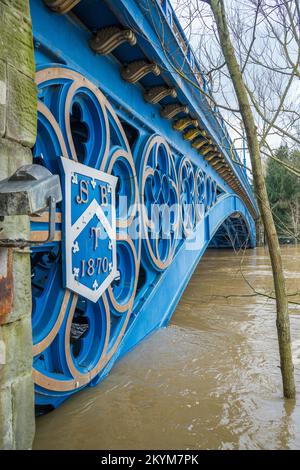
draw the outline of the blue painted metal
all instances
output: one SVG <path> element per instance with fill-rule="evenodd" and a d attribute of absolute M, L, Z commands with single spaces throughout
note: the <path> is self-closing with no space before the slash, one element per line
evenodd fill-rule
<path fill-rule="evenodd" d="M 255 246 L 255 228 L 253 218 L 257 209 L 250 185 L 241 165 L 235 165 L 230 156 L 231 141 L 218 111 L 210 107 L 209 99 L 199 92 L 199 87 L 209 93 L 205 79 L 168 0 L 154 2 L 129 0 L 106 2 L 99 0 L 81 0 L 68 15 L 59 15 L 50 11 L 41 0 L 31 0 L 31 8 L 35 47 L 39 104 L 38 111 L 38 137 L 34 152 L 35 160 L 61 176 L 64 185 L 64 173 L 59 163 L 61 156 L 79 162 L 70 194 L 65 193 L 63 204 L 57 209 L 56 236 L 53 242 L 33 249 L 32 262 L 34 373 L 37 405 L 45 409 L 57 406 L 69 396 L 85 386 L 96 384 L 109 372 L 115 361 L 155 329 L 167 324 L 193 271 L 208 246 Z M 78 185 L 85 177 L 86 185 L 104 185 L 99 172 L 98 179 L 93 176 L 94 169 L 117 179 L 115 209 L 116 219 L 116 260 L 118 275 L 110 280 L 98 301 L 93 302 L 79 291 L 66 289 L 64 274 L 67 268 L 63 252 L 72 250 L 71 268 L 94 256 L 96 242 L 88 225 L 77 240 L 71 238 L 70 229 L 66 229 L 66 217 L 70 212 L 73 226 L 82 215 L 84 207 L 78 203 Z M 185 104 L 218 146 L 225 160 L 240 183 L 246 197 L 242 200 L 215 170 L 172 126 L 172 122 L 160 117 L 160 107 L 177 101 Z M 109 56 L 96 55 L 89 47 L 91 32 L 109 25 L 121 25 L 133 29 L 138 39 L 134 47 L 122 44 Z M 158 64 L 162 71 L 160 76 L 146 75 L 135 86 L 122 80 L 119 70 L 123 64 L 145 58 Z M 165 97 L 160 104 L 152 105 L 144 101 L 142 91 L 152 86 L 166 84 L 176 88 L 178 98 Z M 46 234 L 48 223 L 47 215 L 32 220 L 32 237 L 40 238 L 41 232 Z M 95 280 L 98 285 L 106 281 L 106 275 L 99 273 L 99 277 L 94 272 L 81 280 L 92 290 Z M 108 236 L 97 247 L 97 258 L 109 257 Z M 102 208 L 101 191 L 91 190 L 92 199 Z M 76 240 L 79 247 L 85 244 L 85 254 L 79 261 Z M 175 72 L 179 65 L 190 81 Z M 161 34 L 165 40 L 165 50 L 161 45 Z"/>

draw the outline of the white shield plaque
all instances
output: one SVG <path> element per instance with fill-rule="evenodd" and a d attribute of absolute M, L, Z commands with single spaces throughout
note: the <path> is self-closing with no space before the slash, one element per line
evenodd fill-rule
<path fill-rule="evenodd" d="M 116 222 L 115 193 L 117 181 L 117 177 L 84 165 L 67 158 L 61 157 L 64 179 L 63 190 L 64 194 L 63 203 L 63 252 L 64 256 L 63 267 L 63 275 L 65 287 L 93 302 L 97 302 L 101 295 L 118 275 L 116 251 Z"/>

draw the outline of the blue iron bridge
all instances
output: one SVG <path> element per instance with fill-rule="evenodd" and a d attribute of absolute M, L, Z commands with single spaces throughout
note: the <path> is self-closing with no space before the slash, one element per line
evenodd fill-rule
<path fill-rule="evenodd" d="M 214 101 L 201 69 L 168 0 L 31 0 L 38 95 L 38 136 L 33 152 L 35 162 L 60 175 L 63 199 L 56 211 L 56 228 L 54 241 L 35 246 L 32 251 L 33 339 L 33 368 L 38 412 L 44 412 L 56 407 L 78 390 L 98 383 L 108 374 L 116 360 L 156 329 L 167 324 L 198 262 L 208 247 L 254 247 L 257 206 L 245 171 Z M 47 239 L 49 213 L 31 218 L 31 241 Z"/>

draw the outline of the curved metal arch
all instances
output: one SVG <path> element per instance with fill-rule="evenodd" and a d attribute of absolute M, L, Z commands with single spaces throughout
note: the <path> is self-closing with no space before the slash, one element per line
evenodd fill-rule
<path fill-rule="evenodd" d="M 231 200 L 233 197 L 236 202 L 236 209 L 232 212 L 226 213 L 222 219 L 221 218 L 218 224 L 211 233 L 209 244 L 213 240 L 218 230 L 224 223 L 228 219 L 232 216 L 237 215 L 241 218 L 245 225 L 247 229 L 249 237 L 249 246 L 254 247 L 256 242 L 255 233 L 254 221 L 243 201 L 240 197 L 234 194 L 226 194 L 220 198 L 218 202 Z"/>
<path fill-rule="evenodd" d="M 246 224 L 252 246 L 254 238 L 254 224 L 250 214 L 240 198 L 232 193 L 217 196 L 217 183 L 209 172 L 175 151 L 172 145 L 161 135 L 141 132 L 131 149 L 122 123 L 127 122 L 125 118 L 121 120 L 111 104 L 96 86 L 77 72 L 67 68 L 55 66 L 40 70 L 36 75 L 40 91 L 39 118 L 43 126 L 36 149 L 36 156 L 42 155 L 45 165 L 55 165 L 58 154 L 81 160 L 85 165 L 95 165 L 104 171 L 120 177 L 119 195 L 130 195 L 130 211 L 123 213 L 121 205 L 117 212 L 117 243 L 119 255 L 119 272 L 124 274 L 123 284 L 114 284 L 105 292 L 96 312 L 91 309 L 84 310 L 82 302 L 75 293 L 64 292 L 60 285 L 59 295 L 51 295 L 51 287 L 55 272 L 45 275 L 48 265 L 60 262 L 58 248 L 61 241 L 61 212 L 57 213 L 57 240 L 43 253 L 42 249 L 34 251 L 33 258 L 40 271 L 36 277 L 36 294 L 35 304 L 44 302 L 37 291 L 49 284 L 48 298 L 59 299 L 52 324 L 44 313 L 52 310 L 47 303 L 36 318 L 36 331 L 34 349 L 36 361 L 34 374 L 39 404 L 43 403 L 57 406 L 69 395 L 88 384 L 95 384 L 106 375 L 117 359 L 154 329 L 167 323 L 196 265 L 219 228 L 229 216 L 239 214 Z M 179 241 L 174 236 L 171 243 L 161 238 L 160 231 L 153 244 L 149 237 L 144 240 L 125 237 L 127 231 L 137 219 L 144 228 L 150 230 L 155 221 L 141 212 L 139 202 L 169 206 L 185 197 L 191 187 L 194 194 L 192 201 L 195 213 L 191 227 Z M 92 335 L 92 348 L 85 340 L 85 347 L 73 356 L 71 341 L 71 330 L 74 317 L 82 315 L 87 317 L 85 325 L 91 326 L 89 332 L 103 330 L 105 334 L 99 338 Z M 41 218 L 32 220 L 32 237 L 47 227 L 48 220 L 45 215 Z M 184 218 L 177 207 L 172 229 L 175 235 L 184 223 Z M 148 277 L 143 287 L 138 290 L 140 265 Z M 92 137 L 98 128 L 102 129 L 100 142 Z M 62 283 L 59 273 L 55 278 L 58 285 Z M 89 125 L 89 134 L 84 127 Z M 75 140 L 81 136 L 82 142 Z M 45 138 L 47 145 L 42 145 Z"/>
<path fill-rule="evenodd" d="M 250 246 L 255 246 L 255 231 L 254 222 L 247 208 L 241 198 L 234 194 L 230 193 L 220 197 L 198 224 L 196 230 L 197 234 L 195 242 L 188 238 L 176 253 L 171 264 L 160 276 L 159 281 L 151 290 L 151 295 L 146 298 L 138 314 L 134 319 L 124 336 L 123 341 L 117 353 L 117 358 L 122 356 L 144 338 L 145 334 L 145 322 L 147 322 L 147 332 L 148 334 L 156 329 L 167 325 L 186 286 L 201 258 L 208 247 L 210 242 L 218 229 L 224 222 L 227 218 L 234 214 L 240 214 L 246 225 L 249 232 L 249 240 Z M 194 245 L 188 249 L 188 244 L 194 243 Z M 160 314 L 164 311 L 164 315 Z"/>
<path fill-rule="evenodd" d="M 92 305 L 75 294 L 63 289 L 60 269 L 50 270 L 52 263 L 61 264 L 61 235 L 54 243 L 45 245 L 32 253 L 32 263 L 34 276 L 33 303 L 34 348 L 34 367 L 33 374 L 37 389 L 41 397 L 48 395 L 48 403 L 55 403 L 55 396 L 64 399 L 75 391 L 93 381 L 110 360 L 122 338 L 130 317 L 136 290 L 140 259 L 141 242 L 139 237 L 133 242 L 126 233 L 135 218 L 139 219 L 138 206 L 139 198 L 135 167 L 130 147 L 120 121 L 111 105 L 97 86 L 77 72 L 66 67 L 52 66 L 39 69 L 35 79 L 39 90 L 39 123 L 43 123 L 45 132 L 39 134 L 33 158 L 39 158 L 45 166 L 54 165 L 58 172 L 57 161 L 60 155 L 79 161 L 79 151 L 84 159 L 83 163 L 103 170 L 108 173 L 117 173 L 120 179 L 130 180 L 130 189 L 133 195 L 130 213 L 117 215 L 117 251 L 120 266 L 131 262 L 134 281 L 129 284 L 123 279 L 125 270 L 119 269 L 122 288 L 114 282 L 96 304 Z M 85 326 L 89 327 L 81 336 L 82 349 L 73 352 L 71 331 L 76 310 L 81 319 L 85 317 Z M 49 219 L 45 215 L 41 218 L 32 218 L 32 239 L 41 228 L 46 228 Z M 75 140 L 78 134 L 82 139 L 82 146 L 77 146 Z M 57 225 L 61 224 L 61 211 L 57 215 Z M 55 308 L 49 308 L 50 303 L 55 302 Z M 74 102 L 78 108 L 73 110 Z M 83 145 L 85 151 L 81 152 Z"/>

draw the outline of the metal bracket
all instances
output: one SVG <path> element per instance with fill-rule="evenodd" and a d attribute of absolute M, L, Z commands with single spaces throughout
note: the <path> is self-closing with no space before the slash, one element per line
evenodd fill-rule
<path fill-rule="evenodd" d="M 202 149 L 201 153 L 203 157 L 207 157 L 206 158 L 209 162 L 218 152 L 218 148 L 215 146 L 208 145 L 206 148 Z"/>
<path fill-rule="evenodd" d="M 52 10 L 58 13 L 64 14 L 71 10 L 72 8 L 78 4 L 81 0 L 44 0 L 44 3 Z"/>
<path fill-rule="evenodd" d="M 193 129 L 188 129 L 183 135 L 184 140 L 190 141 L 194 139 L 201 134 L 201 132 L 200 130 L 196 128 L 191 128 Z"/>
<path fill-rule="evenodd" d="M 152 104 L 156 104 L 164 98 L 168 96 L 172 96 L 170 97 L 175 98 L 177 97 L 177 93 L 175 89 L 175 88 L 164 86 L 156 86 L 151 88 L 144 92 L 144 97 L 145 101 Z"/>
<path fill-rule="evenodd" d="M 56 211 L 56 198 L 53 196 L 48 197 L 49 217 L 49 226 L 48 235 L 47 239 L 43 240 L 39 240 L 35 241 L 18 239 L 14 240 L 8 239 L 0 239 L 0 248 L 3 247 L 10 248 L 8 247 L 19 248 L 23 248 L 33 246 L 37 246 L 46 244 L 53 241 L 55 236 Z"/>
<path fill-rule="evenodd" d="M 121 73 L 122 78 L 126 81 L 131 83 L 135 83 L 141 79 L 147 74 L 152 73 L 157 76 L 160 75 L 160 70 L 157 64 L 153 63 L 149 63 L 144 60 L 135 61 L 130 63 L 122 68 Z"/>
<path fill-rule="evenodd" d="M 120 45 L 125 42 L 126 42 L 132 46 L 136 44 L 137 40 L 135 35 L 133 31 L 129 29 L 122 29 L 117 26 L 112 26 L 104 28 L 97 31 L 95 35 L 91 39 L 89 42 L 91 48 L 95 53 L 103 55 L 109 54 L 111 52 Z"/>
<path fill-rule="evenodd" d="M 182 131 L 188 127 L 191 126 L 197 128 L 198 124 L 198 122 L 197 120 L 190 117 L 186 117 L 188 118 L 184 118 L 180 119 L 173 123 L 172 127 L 176 130 L 181 131 Z"/>
<path fill-rule="evenodd" d="M 194 149 L 195 148 L 199 150 L 202 147 L 213 144 L 212 143 L 212 141 L 213 140 L 202 137 L 204 138 L 198 138 L 193 141 L 191 145 Z"/>
<path fill-rule="evenodd" d="M 161 109 L 160 113 L 163 118 L 165 118 L 169 120 L 176 116 L 177 114 L 181 113 L 188 114 L 189 112 L 189 110 L 187 106 L 176 103 L 178 104 L 171 104 L 167 105 Z"/>

